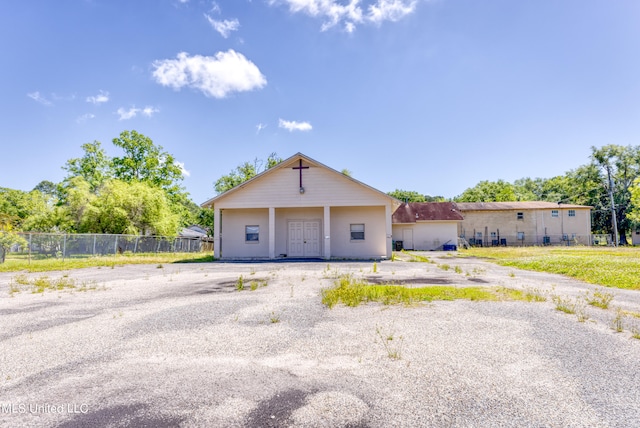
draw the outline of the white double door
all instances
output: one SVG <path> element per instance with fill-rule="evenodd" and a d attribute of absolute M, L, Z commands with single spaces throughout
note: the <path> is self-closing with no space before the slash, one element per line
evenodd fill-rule
<path fill-rule="evenodd" d="M 320 257 L 321 253 L 320 236 L 320 221 L 316 220 L 288 221 L 288 257 Z"/>

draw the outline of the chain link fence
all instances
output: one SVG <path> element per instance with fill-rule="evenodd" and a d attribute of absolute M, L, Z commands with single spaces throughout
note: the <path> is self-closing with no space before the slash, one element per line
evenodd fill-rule
<path fill-rule="evenodd" d="M 14 253 L 28 254 L 35 257 L 41 256 L 45 257 L 66 258 L 88 256 L 102 256 L 129 253 L 152 253 L 185 252 L 196 252 L 209 251 L 212 245 L 207 238 L 146 236 L 109 234 L 62 234 L 40 233 L 18 233 L 27 242 L 27 246 L 13 246 L 9 252 Z"/>

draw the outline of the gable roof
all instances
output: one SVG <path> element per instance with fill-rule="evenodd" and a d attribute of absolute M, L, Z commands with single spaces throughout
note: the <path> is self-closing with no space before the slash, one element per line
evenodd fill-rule
<path fill-rule="evenodd" d="M 558 203 L 554 202 L 536 201 L 531 201 L 517 202 L 477 202 L 471 203 L 459 202 L 455 203 L 460 211 L 491 211 L 514 210 L 525 210 L 548 209 L 558 209 L 562 208 L 567 209 L 592 209 L 591 206 Z"/>
<path fill-rule="evenodd" d="M 464 219 L 454 203 L 450 202 L 430 202 L 426 203 L 405 203 L 399 206 L 393 214 L 392 219 L 392 223 L 414 223 L 422 221 L 461 221 Z"/>
<path fill-rule="evenodd" d="M 323 164 L 299 152 L 286 159 L 274 166 L 260 173 L 248 180 L 212 198 L 201 204 L 201 207 L 209 207 L 214 206 L 215 202 L 232 194 L 256 181 L 277 171 L 284 168 L 288 168 L 295 163 L 301 160 L 313 166 L 322 168 L 345 179 L 349 180 L 382 196 L 392 201 L 392 205 L 397 206 L 402 202 L 394 198 L 383 192 Z"/>

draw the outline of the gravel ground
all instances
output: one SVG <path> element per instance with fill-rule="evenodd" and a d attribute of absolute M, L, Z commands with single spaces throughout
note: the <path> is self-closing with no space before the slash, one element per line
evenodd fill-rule
<path fill-rule="evenodd" d="M 67 427 L 106 426 L 190 427 L 213 426 L 282 427 L 549 426 L 640 427 L 640 343 L 630 332 L 640 320 L 628 314 L 623 318 L 624 332 L 616 333 L 611 326 L 619 308 L 640 314 L 640 292 L 617 290 L 610 310 L 585 305 L 581 311 L 588 321 L 556 310 L 553 302 L 437 302 L 410 307 L 370 304 L 351 309 L 340 305 L 329 310 L 320 303 L 320 289 L 331 286 L 335 277 L 345 272 L 374 281 L 393 281 L 413 286 L 432 284 L 503 286 L 574 300 L 596 287 L 559 276 L 499 267 L 477 259 L 452 257 L 445 253 L 425 253 L 436 263 L 382 262 L 359 262 L 303 263 L 211 263 L 95 268 L 45 274 L 52 279 L 61 277 L 89 287 L 87 291 L 8 292 L 18 273 L 0 273 L 0 426 Z M 234 285 L 241 274 L 248 289 L 237 291 Z M 266 281 L 267 286 L 249 290 L 251 280 Z M 34 279 L 44 274 L 27 274 Z"/>

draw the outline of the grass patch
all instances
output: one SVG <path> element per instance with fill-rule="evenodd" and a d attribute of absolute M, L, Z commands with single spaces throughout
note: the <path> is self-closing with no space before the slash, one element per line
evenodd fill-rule
<path fill-rule="evenodd" d="M 29 278 L 25 275 L 17 275 L 9 280 L 9 294 L 12 295 L 23 291 L 27 291 L 33 294 L 40 294 L 46 291 L 55 291 L 68 290 L 83 291 L 96 290 L 97 286 L 94 281 L 88 282 L 87 281 L 79 282 L 71 278 L 66 275 L 57 279 L 52 279 L 47 276 L 42 276 L 34 278 Z"/>
<path fill-rule="evenodd" d="M 407 255 L 412 258 L 408 261 L 411 262 L 417 262 L 434 263 L 427 257 L 416 254 L 407 252 L 404 250 L 402 250 L 402 253 Z"/>
<path fill-rule="evenodd" d="M 44 258 L 38 259 L 34 258 L 30 261 L 23 255 L 9 255 L 4 263 L 0 264 L 0 272 L 14 272 L 18 271 L 39 272 L 66 270 L 91 267 L 104 267 L 113 268 L 118 265 L 135 264 L 156 264 L 159 266 L 164 263 L 202 263 L 214 261 L 213 256 L 209 255 L 206 256 L 201 253 L 161 253 L 129 254 L 125 253 L 114 256 L 78 257 L 65 258 L 64 260 L 60 258 Z"/>
<path fill-rule="evenodd" d="M 437 285 L 412 288 L 391 284 L 372 285 L 363 280 L 357 279 L 350 275 L 343 275 L 335 281 L 335 287 L 322 290 L 322 303 L 331 308 L 339 303 L 353 307 L 370 302 L 378 302 L 386 305 L 397 304 L 409 305 L 419 302 L 429 302 L 437 300 L 453 300 L 462 299 L 475 301 L 520 300 L 527 300 L 523 291 L 502 288 L 435 286 Z"/>
<path fill-rule="evenodd" d="M 564 298 L 555 294 L 552 298 L 552 300 L 555 305 L 557 310 L 569 314 L 576 314 L 576 302 L 575 302 L 568 298 Z"/>
<path fill-rule="evenodd" d="M 607 291 L 603 288 L 602 288 L 592 291 L 594 292 L 586 291 L 585 294 L 585 300 L 589 305 L 598 307 L 604 309 L 608 309 L 609 306 L 614 297 L 613 293 Z"/>
<path fill-rule="evenodd" d="M 575 278 L 590 283 L 610 287 L 640 290 L 640 249 L 636 248 L 569 247 L 510 247 L 506 248 L 474 248 L 466 250 L 460 250 L 467 256 L 474 256 L 484 258 L 503 266 L 508 266 L 528 270 L 560 274 Z"/>

